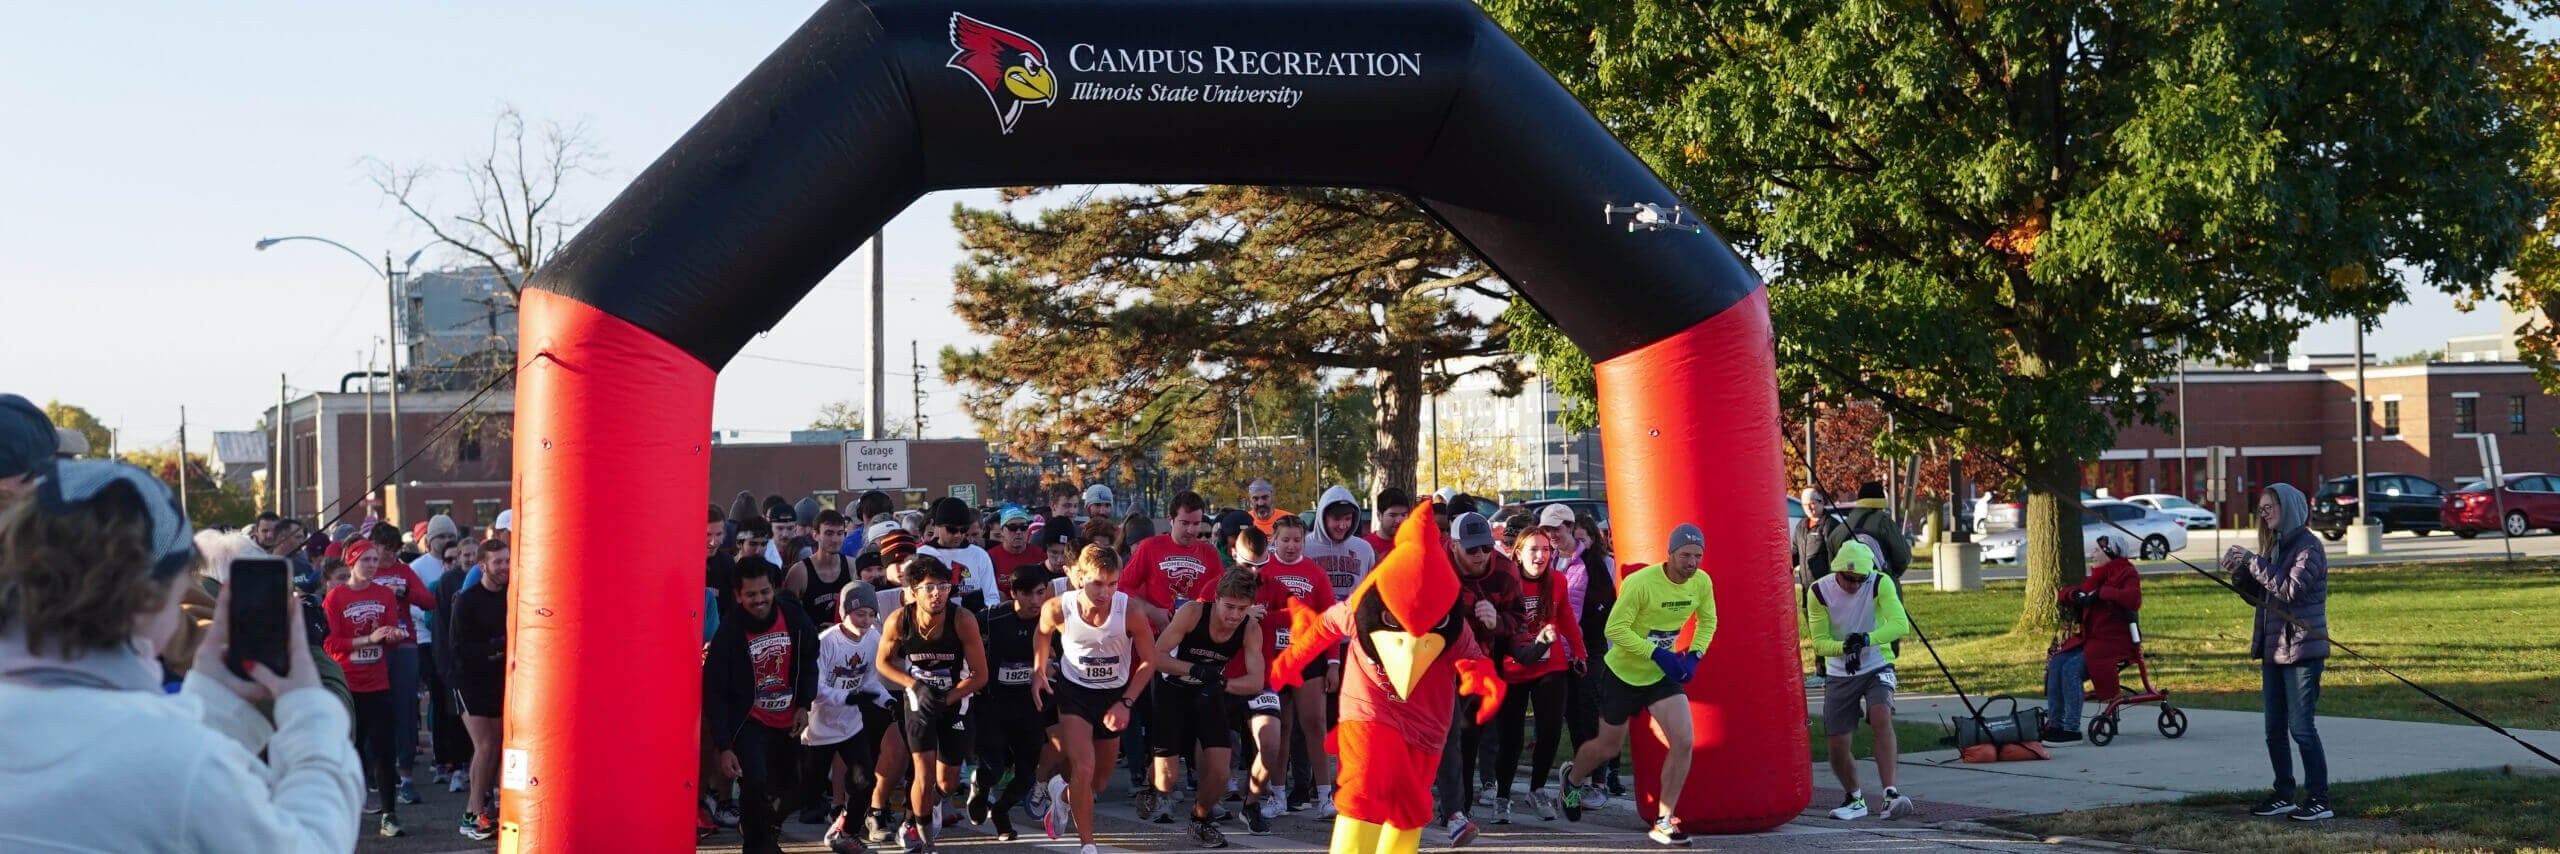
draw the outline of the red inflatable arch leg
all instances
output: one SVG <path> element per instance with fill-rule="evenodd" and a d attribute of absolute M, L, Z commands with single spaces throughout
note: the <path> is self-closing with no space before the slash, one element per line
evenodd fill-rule
<path fill-rule="evenodd" d="M 1704 567 L 1714 582 L 1720 626 L 1687 692 L 1695 724 L 1694 759 L 1676 812 L 1689 832 L 1752 832 L 1780 826 L 1797 815 L 1811 799 L 1809 751 L 1782 501 L 1785 485 L 1779 441 L 1773 339 L 1764 289 L 1685 331 L 1596 365 L 1613 542 L 1621 563 L 1660 563 L 1671 529 L 1686 521 L 1706 532 Z M 1639 808 L 1646 817 L 1658 814 L 1658 775 L 1665 748 L 1641 713 L 1630 722 Z"/>
<path fill-rule="evenodd" d="M 702 575 L 686 557 L 701 555 L 714 373 L 697 358 L 639 328 L 566 296 L 528 288 L 521 299 L 520 340 L 526 364 L 519 374 L 514 458 L 517 466 L 515 551 L 509 614 L 511 662 L 505 712 L 501 851 L 691 851 L 700 694 Z"/>

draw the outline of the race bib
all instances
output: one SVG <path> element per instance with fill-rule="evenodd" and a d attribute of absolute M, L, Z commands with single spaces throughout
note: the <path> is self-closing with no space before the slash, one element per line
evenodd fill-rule
<path fill-rule="evenodd" d="M 1107 683 L 1119 680 L 1121 671 L 1121 660 L 1116 657 L 1085 657 L 1077 659 L 1075 663 L 1086 682 Z"/>
<path fill-rule="evenodd" d="M 1283 627 L 1276 629 L 1274 633 L 1275 650 L 1285 650 L 1289 649 L 1291 636 L 1288 628 Z"/>
<path fill-rule="evenodd" d="M 354 648 L 350 655 L 351 663 L 362 664 L 380 661 L 383 656 L 383 646 L 378 645 L 374 646 Z"/>
<path fill-rule="evenodd" d="M 1248 702 L 1249 709 L 1256 711 L 1272 712 L 1276 713 L 1280 708 L 1280 698 L 1275 692 L 1265 691 L 1252 697 Z"/>
<path fill-rule="evenodd" d="M 791 697 L 788 693 L 778 694 L 758 697 L 755 702 L 755 708 L 765 711 L 784 711 L 790 707 Z"/>
<path fill-rule="evenodd" d="M 1007 685 L 1028 685 L 1032 680 L 1033 666 L 1028 663 L 1000 665 L 996 677 L 997 683 Z"/>
<path fill-rule="evenodd" d="M 858 687 L 862 681 L 859 677 L 840 676 L 831 680 L 831 687 L 838 691 L 851 691 Z"/>
<path fill-rule="evenodd" d="M 953 675 L 926 673 L 916 675 L 917 681 L 940 691 L 950 691 L 956 684 L 956 680 Z"/>
<path fill-rule="evenodd" d="M 1648 638 L 1658 648 L 1664 650 L 1673 650 L 1677 642 L 1678 630 L 1657 630 L 1648 632 Z"/>

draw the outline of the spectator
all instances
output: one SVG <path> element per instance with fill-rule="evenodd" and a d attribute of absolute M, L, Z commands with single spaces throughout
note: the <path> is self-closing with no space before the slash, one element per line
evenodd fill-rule
<path fill-rule="evenodd" d="M 2234 545 L 2220 562 L 2245 600 L 2258 608 L 2253 625 L 2250 655 L 2261 661 L 2266 742 L 2275 777 L 2273 793 L 2252 808 L 2260 816 L 2287 814 L 2300 821 L 2325 820 L 2335 815 L 2328 801 L 2325 751 L 2314 724 L 2321 677 L 2330 648 L 2325 610 L 2327 594 L 2325 546 L 2306 528 L 2308 505 L 2300 490 L 2279 482 L 2263 490 L 2256 505 L 2259 550 Z M 2298 793 L 2287 737 L 2302 753 L 2302 775 Z"/>
<path fill-rule="evenodd" d="M 152 850 L 342 852 L 353 849 L 360 784 L 343 706 L 321 687 L 301 620 L 286 618 L 286 672 L 280 675 L 252 662 L 244 679 L 223 666 L 230 628 L 228 593 L 219 599 L 196 657 L 207 665 L 190 671 L 176 699 L 163 695 L 151 658 L 177 627 L 179 594 L 196 562 L 186 518 L 168 489 L 146 472 L 118 462 L 60 462 L 34 484 L 32 499 L 0 504 L 0 756 L 10 757 L 0 768 L 0 824 L 20 849 L 98 851 Z M 272 698 L 276 705 L 272 724 L 252 704 Z M 136 821 L 136 814 L 184 820 Z"/>
<path fill-rule="evenodd" d="M 58 437 L 53 425 L 42 410 L 22 396 L 11 394 L 0 394 L 0 499 L 32 490 L 38 473 L 52 460 L 58 447 Z"/>
<path fill-rule="evenodd" d="M 1326 571 L 1337 601 L 1346 599 L 1377 563 L 1376 554 L 1368 542 L 1354 535 L 1361 512 L 1348 488 L 1336 485 L 1328 488 L 1320 497 L 1316 522 L 1306 547 L 1306 555 Z"/>
<path fill-rule="evenodd" d="M 1830 553 L 1836 557 L 1842 544 L 1860 532 L 1872 536 L 1883 551 L 1875 555 L 1878 570 L 1898 581 L 1907 569 L 1911 560 L 1910 545 L 1899 524 L 1893 517 L 1880 482 L 1870 481 L 1861 485 L 1853 506 L 1837 522 L 1827 526 L 1824 541 Z"/>
<path fill-rule="evenodd" d="M 1252 525 L 1260 529 L 1267 535 L 1271 533 L 1273 520 L 1282 515 L 1294 515 L 1289 511 L 1275 507 L 1274 501 L 1274 487 L 1267 479 L 1257 478 L 1248 486 L 1248 516 Z"/>
<path fill-rule="evenodd" d="M 2104 702 L 2117 696 L 2120 674 L 2115 664 L 2131 657 L 2136 651 L 2131 624 L 2141 605 L 2141 578 L 2112 536 L 2099 537 L 2097 562 L 2077 588 L 2056 592 L 2060 607 L 2074 633 L 2060 642 L 2049 656 L 2046 670 L 2047 724 L 2040 740 L 2059 743 L 2078 741 L 2083 701 L 2082 681 L 2091 682 L 2095 689 L 2084 699 Z"/>

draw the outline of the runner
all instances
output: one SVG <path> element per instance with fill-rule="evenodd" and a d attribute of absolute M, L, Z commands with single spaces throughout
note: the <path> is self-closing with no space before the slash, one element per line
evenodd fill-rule
<path fill-rule="evenodd" d="M 501 540 L 481 544 L 478 582 L 455 592 L 445 644 L 452 662 L 453 700 L 460 711 L 472 748 L 468 771 L 469 786 L 459 832 L 472 840 L 490 840 L 497 832 L 495 804 L 486 799 L 498 781 L 506 677 L 507 589 L 512 563 L 508 544 Z M 458 577 L 466 571 L 455 567 L 447 572 Z"/>
<path fill-rule="evenodd" d="M 770 540 L 762 552 L 766 561 L 776 567 L 786 567 L 797 560 L 797 555 L 788 554 L 785 550 L 790 541 L 801 535 L 801 522 L 792 506 L 783 502 L 776 496 L 769 499 L 764 518 L 770 528 Z"/>
<path fill-rule="evenodd" d="M 1147 619 L 1132 619 L 1137 601 L 1122 591 L 1119 565 L 1107 549 L 1089 545 L 1080 552 L 1074 575 L 1080 583 L 1076 592 L 1044 605 L 1035 643 L 1035 673 L 1049 673 L 1053 658 L 1059 658 L 1056 682 L 1034 681 L 1033 700 L 1044 708 L 1054 703 L 1060 714 L 1061 751 L 1068 767 L 1068 783 L 1050 782 L 1051 806 L 1043 823 L 1051 838 L 1059 836 L 1060 801 L 1068 805 L 1083 854 L 1096 854 L 1092 818 L 1096 793 L 1107 784 L 1120 733 L 1132 723 L 1132 709 L 1153 670 L 1144 650 L 1153 649 L 1154 636 Z M 1187 528 L 1196 537 L 1202 506 L 1197 495 L 1186 492 L 1176 498 L 1177 532 Z"/>
<path fill-rule="evenodd" d="M 1611 646 L 1604 629 L 1618 599 L 1618 567 L 1609 550 L 1609 543 L 1590 514 L 1574 514 L 1562 505 L 1552 505 L 1541 513 L 1540 526 L 1552 532 L 1560 558 L 1558 574 L 1565 585 L 1569 605 L 1584 633 L 1583 645 L 1590 656 L 1602 657 Z M 1600 728 L 1598 676 L 1588 669 L 1567 679 L 1566 716 L 1568 729 L 1576 750 L 1598 737 Z M 1625 794 L 1619 775 L 1620 761 L 1613 753 L 1605 770 L 1609 793 L 1604 794 L 1597 772 L 1581 792 L 1584 809 L 1600 809 L 1609 802 L 1608 794 Z"/>
<path fill-rule="evenodd" d="M 1410 494 L 1401 488 L 1389 486 L 1378 491 L 1373 502 L 1374 510 L 1373 523 L 1361 538 L 1372 546 L 1374 559 L 1384 559 L 1394 546 L 1394 534 L 1413 507 L 1413 500 Z"/>
<path fill-rule="evenodd" d="M 1376 564 L 1377 554 L 1368 541 L 1353 534 L 1359 523 L 1359 508 L 1349 489 L 1338 485 L 1327 488 L 1320 500 L 1317 527 L 1305 548 L 1305 553 L 1327 572 L 1336 601 L 1346 598 Z"/>
<path fill-rule="evenodd" d="M 1034 545 L 1033 535 L 1036 519 L 1028 512 L 1019 508 L 1009 508 L 1000 512 L 995 544 L 987 550 L 998 581 L 1008 580 L 1015 569 L 1021 566 L 1041 564 L 1047 558 L 1044 549 Z M 1011 592 L 1008 584 L 996 588 L 999 595 L 1009 596 Z"/>
<path fill-rule="evenodd" d="M 1896 583 L 1885 572 L 1862 536 L 1835 544 L 1830 572 L 1811 585 L 1812 606 L 1820 612 L 1825 631 L 1814 636 L 1814 651 L 1824 659 L 1823 718 L 1831 768 L 1846 794 L 1842 805 L 1830 813 L 1837 820 L 1855 820 L 1869 814 L 1858 780 L 1851 739 L 1862 717 L 1874 728 L 1874 756 L 1886 803 L 1876 816 L 1889 820 L 1909 814 L 1914 803 L 1896 787 L 1897 744 L 1892 723 L 1892 697 L 1896 682 L 1892 644 L 1910 631 Z"/>
<path fill-rule="evenodd" d="M 1529 799 L 1542 820 L 1556 819 L 1556 800 L 1545 791 L 1550 768 L 1546 758 L 1557 754 L 1564 727 L 1565 691 L 1569 673 L 1579 675 L 1588 668 L 1583 636 L 1555 567 L 1557 552 L 1552 531 L 1532 525 L 1521 528 L 1513 543 L 1518 558 L 1524 620 L 1511 653 L 1497 660 L 1505 680 L 1510 686 L 1498 720 L 1497 781 L 1494 824 L 1508 823 L 1512 780 L 1523 758 L 1524 716 L 1535 716 L 1537 747 L 1530 766 Z"/>
<path fill-rule="evenodd" d="M 796 789 L 793 783 L 799 764 L 795 727 L 806 725 L 809 705 L 814 698 L 817 674 L 816 631 L 795 601 L 781 595 L 767 572 L 742 571 L 737 581 L 737 607 L 725 614 L 705 653 L 703 679 L 704 720 L 709 723 L 723 776 L 739 781 L 743 811 L 738 821 L 746 854 L 779 852 L 780 827 Z M 763 558 L 751 556 L 741 565 L 743 570 L 760 564 Z"/>
<path fill-rule="evenodd" d="M 1289 807 L 1287 783 L 1291 741 L 1305 750 L 1316 801 L 1329 811 L 1335 771 L 1332 754 L 1324 749 L 1326 708 L 1329 695 L 1340 689 L 1341 661 L 1339 651 L 1311 661 L 1301 673 L 1302 682 L 1286 692 L 1280 722 L 1284 723 L 1279 750 L 1259 752 L 1256 771 L 1269 785 L 1260 813 L 1274 819 Z M 1303 519 L 1293 517 L 1274 522 L 1274 553 L 1260 570 L 1262 618 L 1272 627 L 1265 645 L 1267 660 L 1273 661 L 1291 645 L 1286 605 L 1292 597 L 1319 614 L 1327 611 L 1337 601 L 1325 570 L 1303 556 L 1308 530 Z"/>
<path fill-rule="evenodd" d="M 1656 736 L 1667 747 L 1661 769 L 1660 816 L 1651 823 L 1650 838 L 1666 846 L 1686 846 L 1689 841 L 1675 814 L 1690 762 L 1693 743 L 1692 720 L 1683 688 L 1715 635 L 1716 615 L 1712 581 L 1700 568 L 1704 537 L 1694 525 L 1684 523 L 1674 529 L 1668 540 L 1666 562 L 1634 572 L 1621 585 L 1620 598 L 1604 627 L 1611 645 L 1596 676 L 1600 725 L 1598 737 L 1580 746 L 1563 782 L 1562 808 L 1568 820 L 1580 821 L 1583 806 L 1578 773 L 1586 774 L 1621 752 L 1630 719 L 1637 711 L 1649 711 Z M 1688 650 L 1675 650 L 1681 630 L 1694 617 L 1696 625 Z"/>
<path fill-rule="evenodd" d="M 977 519 L 976 513 L 965 502 L 955 498 L 945 497 L 934 502 L 929 541 L 918 548 L 918 554 L 933 556 L 952 573 L 955 587 L 954 599 L 973 614 L 999 597 L 993 588 L 997 583 L 995 566 L 989 553 L 971 537 Z"/>
<path fill-rule="evenodd" d="M 402 539 L 398 527 L 381 522 L 372 528 L 369 539 L 380 561 L 374 581 L 387 588 L 407 606 L 394 617 L 402 632 L 401 638 L 387 649 L 386 661 L 393 708 L 393 757 L 400 776 L 395 790 L 402 804 L 422 803 L 410 780 L 417 752 L 419 708 L 417 703 L 423 675 L 420 646 L 420 623 L 410 615 L 434 610 L 438 605 L 430 588 L 409 566 L 395 558 Z"/>
<path fill-rule="evenodd" d="M 786 576 L 784 587 L 799 599 L 804 613 L 812 615 L 834 614 L 838 612 L 837 597 L 854 575 L 851 560 L 841 554 L 840 549 L 849 527 L 846 519 L 834 510 L 822 510 L 814 515 L 815 549 L 810 557 L 796 561 Z"/>
<path fill-rule="evenodd" d="M 1086 521 L 1108 521 L 1114 519 L 1116 514 L 1114 495 L 1110 487 L 1097 483 L 1087 487 L 1083 494 Z"/>
<path fill-rule="evenodd" d="M 1496 542 L 1490 522 L 1480 513 L 1465 512 L 1452 519 L 1445 547 L 1459 580 L 1455 612 L 1466 615 L 1468 627 L 1495 663 L 1507 658 L 1514 637 L 1525 620 L 1516 570 L 1496 553 Z M 1480 832 L 1466 810 L 1475 800 L 1480 778 L 1477 765 L 1483 750 L 1485 727 L 1479 721 L 1480 698 L 1460 695 L 1441 757 L 1435 786 L 1442 816 L 1446 816 L 1445 841 L 1450 848 L 1464 847 Z M 1507 798 L 1497 808 L 1498 823 L 1509 823 Z"/>
<path fill-rule="evenodd" d="M 323 648 L 345 673 L 354 701 L 356 742 L 362 767 L 369 769 L 373 788 L 365 811 L 382 813 L 378 826 L 380 837 L 400 837 L 404 832 L 398 817 L 397 770 L 393 755 L 394 699 L 388 671 L 387 652 L 405 638 L 403 601 L 388 586 L 377 582 L 383 556 L 370 541 L 358 541 L 348 550 L 354 554 L 346 584 L 328 592 L 323 604 L 330 629 Z"/>
<path fill-rule="evenodd" d="M 1272 523 L 1281 516 L 1296 514 L 1274 507 L 1274 490 L 1271 482 L 1263 478 L 1257 478 L 1248 486 L 1248 514 L 1253 525 L 1268 535 L 1272 530 Z"/>
<path fill-rule="evenodd" d="M 1141 820 L 1170 824 L 1174 792 L 1178 789 L 1181 759 L 1190 758 L 1198 777 L 1189 833 L 1193 843 L 1202 848 L 1224 848 L 1228 844 L 1217 824 L 1217 808 L 1231 764 L 1230 698 L 1259 694 L 1264 683 L 1261 630 L 1251 614 L 1261 583 L 1252 570 L 1233 570 L 1219 576 L 1209 595 L 1180 607 L 1165 633 L 1150 648 L 1159 683 L 1154 690 L 1158 728 L 1150 745 L 1155 767 L 1154 789 L 1143 794 L 1138 814 Z M 1268 832 L 1268 820 L 1250 806 L 1245 811 L 1249 828 L 1258 834 Z M 1243 667 L 1231 677 L 1232 663 Z"/>
<path fill-rule="evenodd" d="M 988 608 L 983 617 L 986 656 L 994 677 L 975 708 L 977 762 L 971 782 L 966 814 L 973 825 L 992 821 L 999 841 L 1013 841 L 1017 835 L 1011 821 L 1011 809 L 1027 795 L 1035 782 L 1046 730 L 1054 721 L 1054 710 L 1038 709 L 1031 699 L 1035 662 L 1033 650 L 1041 607 L 1052 598 L 1045 568 L 1036 563 L 1013 567 L 1008 578 L 1009 600 Z"/>
<path fill-rule="evenodd" d="M 1130 594 L 1134 604 L 1147 616 L 1151 627 L 1167 625 L 1174 610 L 1187 601 L 1203 577 L 1213 577 L 1212 569 L 1222 566 L 1217 547 L 1202 534 L 1206 503 L 1196 492 L 1183 491 L 1171 500 L 1171 531 L 1134 544 L 1125 573 L 1115 570 L 1119 591 Z"/>
<path fill-rule="evenodd" d="M 847 854 L 861 850 L 852 804 L 868 803 L 880 740 L 891 721 L 887 708 L 891 700 L 874 674 L 880 634 L 873 630 L 878 609 L 876 594 L 866 586 L 853 585 L 840 595 L 838 620 L 818 636 L 818 682 L 807 726 L 802 731 L 803 754 L 802 789 L 804 801 L 833 808 L 823 840 L 831 851 Z M 841 790 L 831 791 L 830 772 L 840 762 L 844 776 Z"/>
<path fill-rule="evenodd" d="M 971 753 L 966 719 L 969 698 L 987 683 L 986 653 L 977 618 L 965 608 L 954 607 L 953 571 L 938 559 L 920 551 L 904 564 L 905 604 L 893 611 L 883 627 L 879 674 L 904 695 L 903 729 L 912 769 L 909 813 L 900 831 L 901 846 L 908 851 L 928 850 L 941 822 L 937 807 L 942 790 L 957 788 L 962 759 Z M 948 527 L 965 534 L 966 519 Z"/>

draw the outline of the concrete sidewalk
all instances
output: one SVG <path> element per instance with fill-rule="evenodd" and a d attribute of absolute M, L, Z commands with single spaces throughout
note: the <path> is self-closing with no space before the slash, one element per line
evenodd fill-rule
<path fill-rule="evenodd" d="M 1961 763 L 1954 749 L 1908 744 L 1899 764 L 1900 786 L 1923 805 L 1915 820 L 1931 822 L 1957 817 L 1948 813 L 2041 813 L 2180 798 L 2198 793 L 2268 788 L 2272 777 L 2260 713 L 2185 708 L 2190 727 L 2181 739 L 2165 739 L 2157 729 L 2157 705 L 2126 707 L 2117 739 L 2103 748 L 2084 741 L 2050 746 L 2052 760 L 1977 764 Z M 2482 727 L 2321 716 L 2316 722 L 2327 753 L 2331 782 L 2349 782 L 2444 771 L 2502 767 L 2545 768 L 2547 763 L 2500 735 Z M 1898 698 L 1897 720 L 1948 722 L 1967 714 L 1953 695 L 1911 695 Z M 1827 808 L 1841 797 L 1826 762 L 1812 765 L 1818 806 Z M 2513 730 L 2517 735 L 2547 750 L 2560 750 L 2560 731 Z M 1872 761 L 1861 758 L 1858 774 L 1870 795 L 1879 790 Z M 1820 712 L 1819 689 L 1808 692 L 1809 712 Z M 2021 707 L 2041 706 L 2042 698 L 2019 698 Z M 2083 728 L 2102 705 L 2091 704 L 2084 715 Z"/>

